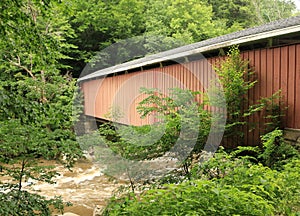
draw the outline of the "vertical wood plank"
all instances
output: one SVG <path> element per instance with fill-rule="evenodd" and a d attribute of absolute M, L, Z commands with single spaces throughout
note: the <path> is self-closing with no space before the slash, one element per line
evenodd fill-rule
<path fill-rule="evenodd" d="M 294 115 L 295 121 L 294 119 L 295 124 L 294 128 L 299 129 L 300 129 L 300 44 L 297 44 L 296 49 L 296 54 L 295 58 L 296 64 L 295 72 L 296 70 L 295 79 L 295 117 Z"/>
<path fill-rule="evenodd" d="M 254 53 L 254 67 L 257 78 L 258 83 L 255 85 L 253 89 L 254 95 L 253 100 L 254 98 L 254 104 L 256 104 L 260 97 L 261 93 L 260 94 L 261 78 L 261 72 L 260 74 L 261 66 L 261 50 L 255 50 Z M 255 143 L 259 143 L 260 132 L 261 124 L 261 117 L 260 113 L 257 113 L 253 114 L 253 122 L 255 125 L 255 127 L 253 131 L 254 132 L 253 141 Z"/>
<path fill-rule="evenodd" d="M 280 80 L 281 78 L 280 86 L 282 93 L 283 100 L 286 105 L 289 106 L 288 101 L 287 95 L 288 79 L 288 73 L 289 67 L 288 62 L 289 64 L 288 57 L 288 47 L 283 47 L 281 48 L 280 71 Z M 287 121 L 286 117 L 282 119 L 284 120 L 283 121 L 284 127 L 286 127 Z M 284 115 L 287 116 L 287 110 Z"/>
<path fill-rule="evenodd" d="M 260 61 L 261 61 L 259 75 L 260 73 L 260 82 L 259 89 L 260 87 L 260 92 L 259 99 L 267 97 L 267 88 L 271 88 L 273 86 L 268 86 L 267 83 L 267 64 L 268 66 L 267 59 L 267 50 L 262 48 L 260 57 L 261 57 Z M 265 134 L 266 122 L 265 116 L 266 114 L 264 111 L 260 117 L 260 136 L 264 134 Z"/>
<path fill-rule="evenodd" d="M 287 99 L 289 106 L 287 112 L 287 124 L 286 126 L 290 128 L 294 128 L 295 124 L 294 114 L 296 110 L 295 109 L 295 88 L 296 68 L 296 46 L 294 45 L 290 45 L 288 51 L 288 66 L 289 64 L 288 71 L 288 76 L 287 95 Z"/>

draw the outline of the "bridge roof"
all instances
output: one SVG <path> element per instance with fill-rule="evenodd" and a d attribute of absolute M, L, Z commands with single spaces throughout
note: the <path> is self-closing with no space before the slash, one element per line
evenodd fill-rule
<path fill-rule="evenodd" d="M 243 30 L 225 35 L 206 40 L 188 45 L 183 46 L 173 49 L 155 54 L 151 55 L 138 59 L 127 62 L 114 66 L 102 69 L 82 77 L 77 80 L 80 82 L 85 81 L 96 78 L 106 76 L 110 74 L 118 73 L 138 68 L 172 60 L 175 60 L 184 57 L 219 49 L 235 45 L 249 43 L 264 39 L 285 35 L 293 33 L 300 32 L 300 16 L 296 16 L 290 18 L 278 20 L 259 26 Z"/>

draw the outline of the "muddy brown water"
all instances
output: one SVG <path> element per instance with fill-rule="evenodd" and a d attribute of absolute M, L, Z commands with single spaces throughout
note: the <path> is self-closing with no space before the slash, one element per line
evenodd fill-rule
<path fill-rule="evenodd" d="M 93 216 L 94 209 L 103 209 L 107 203 L 108 200 L 121 185 L 126 185 L 126 182 L 122 182 L 114 180 L 104 175 L 101 168 L 87 160 L 78 160 L 72 169 L 73 170 L 68 170 L 61 165 L 54 161 L 41 161 L 41 165 L 54 165 L 56 171 L 61 175 L 54 179 L 56 183 L 52 184 L 30 181 L 24 183 L 24 189 L 35 190 L 35 192 L 48 198 L 52 198 L 56 196 L 61 196 L 64 202 L 72 202 L 72 206 L 65 207 L 64 213 L 73 213 L 82 216 Z M 56 212 L 52 215 L 58 215 Z"/>
<path fill-rule="evenodd" d="M 23 188 L 29 191 L 33 191 L 47 198 L 53 198 L 56 196 L 61 196 L 64 202 L 71 202 L 73 206 L 66 206 L 64 210 L 65 213 L 73 213 L 82 216 L 94 216 L 94 210 L 97 209 L 97 213 L 101 212 L 108 202 L 109 198 L 113 196 L 120 186 L 129 186 L 129 183 L 125 181 L 126 177 L 120 176 L 119 180 L 108 177 L 103 172 L 104 168 L 86 159 L 82 159 L 77 161 L 71 171 L 55 161 L 50 161 L 40 160 L 39 165 L 49 166 L 50 165 L 55 167 L 54 170 L 61 174 L 54 179 L 55 184 L 50 184 L 42 182 L 36 182 L 30 179 L 23 183 Z M 169 172 L 178 162 L 167 157 L 166 157 L 145 162 L 144 166 L 145 166 L 150 170 L 152 174 L 157 171 L 158 176 L 170 169 Z M 61 214 L 55 213 L 52 216 Z M 73 214 L 65 214 L 69 216 Z"/>

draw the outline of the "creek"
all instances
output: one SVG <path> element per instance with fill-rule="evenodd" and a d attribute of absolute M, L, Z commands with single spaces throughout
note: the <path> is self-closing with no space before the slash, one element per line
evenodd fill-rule
<path fill-rule="evenodd" d="M 116 189 L 122 185 L 125 185 L 125 182 L 118 182 L 104 175 L 101 168 L 87 160 L 78 160 L 71 170 L 66 169 L 60 164 L 58 164 L 54 161 L 42 161 L 42 165 L 54 165 L 56 170 L 60 175 L 55 178 L 55 184 L 29 182 L 25 183 L 25 189 L 40 191 L 37 193 L 51 199 L 55 196 L 61 196 L 65 202 L 71 202 L 73 206 L 65 207 L 65 215 L 72 215 L 72 213 L 82 216 L 91 216 L 95 215 L 94 210 L 98 211 L 104 208 L 108 200 Z"/>

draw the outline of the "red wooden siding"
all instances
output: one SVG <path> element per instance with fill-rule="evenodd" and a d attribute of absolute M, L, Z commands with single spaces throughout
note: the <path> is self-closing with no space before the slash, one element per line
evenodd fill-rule
<path fill-rule="evenodd" d="M 207 60 L 200 60 L 182 64 L 177 64 L 136 72 L 83 82 L 81 85 L 84 93 L 85 103 L 85 114 L 99 118 L 106 119 L 105 114 L 107 114 L 112 106 L 119 106 L 124 114 L 124 118 L 118 119 L 119 122 L 135 125 L 150 124 L 158 120 L 153 117 L 146 119 L 141 119 L 136 110 L 138 103 L 146 97 L 138 92 L 140 87 L 157 88 L 161 90 L 164 94 L 168 94 L 170 88 L 177 87 L 185 88 L 197 91 L 205 91 L 214 75 L 210 65 L 217 66 L 224 57 L 214 57 Z M 300 78 L 300 44 L 274 48 L 253 50 L 241 53 L 242 58 L 249 60 L 249 64 L 255 71 L 258 82 L 253 89 L 248 92 L 249 104 L 253 104 L 257 100 L 263 97 L 268 97 L 279 90 L 282 90 L 283 101 L 288 108 L 284 120 L 284 126 L 290 128 L 300 129 L 300 96 Z M 249 122 L 255 123 L 258 130 L 253 130 L 247 133 L 245 139 L 249 145 L 256 143 L 260 136 L 264 131 L 264 125 L 265 121 L 262 117 L 262 113 L 257 113 L 253 116 L 249 117 Z M 200 101 L 204 98 L 200 97 L 196 98 Z M 252 129 L 244 127 L 246 131 Z"/>

